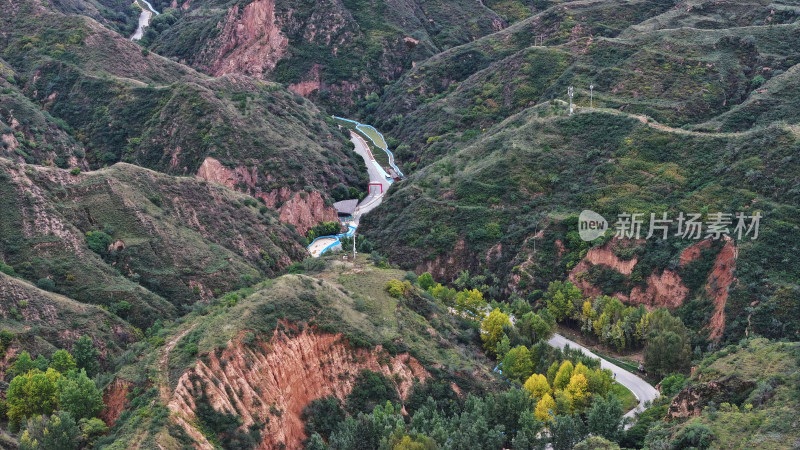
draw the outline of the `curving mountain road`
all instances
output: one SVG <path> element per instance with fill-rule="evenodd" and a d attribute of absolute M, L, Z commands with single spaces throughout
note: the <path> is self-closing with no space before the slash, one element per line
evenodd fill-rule
<path fill-rule="evenodd" d="M 136 41 L 142 39 L 144 30 L 149 24 L 154 14 L 159 16 L 159 14 L 150 3 L 146 0 L 140 0 L 145 4 L 146 8 L 142 6 L 139 2 L 134 2 L 135 5 L 139 6 L 142 10 L 139 17 L 137 29 L 131 37 L 131 41 Z"/>
<path fill-rule="evenodd" d="M 549 345 L 559 348 L 564 348 L 567 344 L 572 348 L 578 349 L 586 355 L 595 358 L 600 359 L 601 368 L 611 370 L 615 375 L 615 381 L 616 381 L 631 391 L 639 401 L 637 407 L 625 414 L 625 417 L 631 418 L 635 417 L 635 414 L 644 410 L 646 402 L 651 401 L 659 397 L 660 393 L 648 383 L 636 375 L 598 356 L 579 344 L 567 339 L 563 336 L 555 333 L 548 342 Z M 633 422 L 626 424 L 626 429 L 632 426 Z"/>
<path fill-rule="evenodd" d="M 368 195 L 359 203 L 354 214 L 354 220 L 357 226 L 361 215 L 365 214 L 380 205 L 386 192 L 392 183 L 386 178 L 387 174 L 374 158 L 367 144 L 361 136 L 356 133 L 351 131 L 351 140 L 355 146 L 355 152 L 363 158 L 367 167 L 370 183 L 379 183 L 383 187 L 371 186 Z"/>
<path fill-rule="evenodd" d="M 354 151 L 364 159 L 367 169 L 371 185 L 368 195 L 359 203 L 354 212 L 352 221 L 346 223 L 349 228 L 347 236 L 352 236 L 355 232 L 361 216 L 369 212 L 381 204 L 385 194 L 393 182 L 389 180 L 387 174 L 374 158 L 367 144 L 361 136 L 356 133 L 351 131 L 351 140 L 355 146 Z M 331 248 L 335 248 L 339 242 L 339 238 L 343 235 L 328 236 L 317 239 L 308 246 L 309 253 L 314 257 L 319 257 L 326 251 Z M 379 183 L 381 187 L 374 185 Z"/>

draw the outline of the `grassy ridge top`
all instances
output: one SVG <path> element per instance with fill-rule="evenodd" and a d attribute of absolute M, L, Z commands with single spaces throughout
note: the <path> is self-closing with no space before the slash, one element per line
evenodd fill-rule
<path fill-rule="evenodd" d="M 321 332 L 342 333 L 353 346 L 370 348 L 381 345 L 392 353 L 409 352 L 429 368 L 442 365 L 449 370 L 464 373 L 481 373 L 481 377 L 487 377 L 489 363 L 473 343 L 477 341 L 477 331 L 467 324 L 451 317 L 444 306 L 428 299 L 419 292 L 400 299 L 390 296 L 385 289 L 388 280 L 404 278 L 405 272 L 394 269 L 382 269 L 374 266 L 361 256 L 355 261 L 340 261 L 335 256 L 325 259 L 323 271 L 307 275 L 286 275 L 246 289 L 227 294 L 207 314 L 186 320 L 181 329 L 192 328 L 191 335 L 179 341 L 171 361 L 172 370 L 184 370 L 193 359 L 179 351 L 187 345 L 195 344 L 200 354 L 226 347 L 228 342 L 244 331 L 254 332 L 265 341 L 269 341 L 275 329 L 285 329 L 286 324 L 302 328 L 310 326 Z"/>

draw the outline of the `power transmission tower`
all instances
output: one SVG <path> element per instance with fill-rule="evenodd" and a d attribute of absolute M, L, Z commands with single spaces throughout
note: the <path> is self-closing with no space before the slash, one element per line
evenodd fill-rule
<path fill-rule="evenodd" d="M 593 108 L 593 88 L 594 88 L 593 84 L 590 84 L 590 108 Z"/>

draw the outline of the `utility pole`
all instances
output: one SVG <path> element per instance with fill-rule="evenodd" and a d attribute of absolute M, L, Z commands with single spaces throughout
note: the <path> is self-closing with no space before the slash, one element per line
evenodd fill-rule
<path fill-rule="evenodd" d="M 593 84 L 590 84 L 590 108 L 593 108 L 593 88 L 594 88 Z"/>
<path fill-rule="evenodd" d="M 573 105 L 574 87 L 573 86 L 569 86 L 568 90 L 569 102 L 569 116 L 573 115 L 574 110 Z"/>

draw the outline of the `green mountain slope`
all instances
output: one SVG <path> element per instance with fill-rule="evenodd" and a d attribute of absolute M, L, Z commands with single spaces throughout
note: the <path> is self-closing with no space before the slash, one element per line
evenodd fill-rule
<path fill-rule="evenodd" d="M 410 294 L 396 299 L 385 291 L 386 281 L 404 276 L 402 271 L 376 268 L 362 257 L 356 261 L 342 262 L 335 258 L 321 263 L 314 275 L 287 275 L 225 296 L 206 309 L 190 314 L 183 320 L 158 332 L 157 346 L 139 345 L 144 358 L 119 370 L 118 378 L 139 387 L 144 396 L 131 400 L 131 405 L 155 414 L 123 414 L 105 444 L 128 447 L 137 441 L 151 446 L 178 447 L 194 442 L 222 446 L 299 446 L 304 438 L 304 409 L 313 401 L 329 396 L 345 401 L 362 388 L 358 377 L 365 369 L 386 378 L 391 393 L 361 392 L 381 404 L 392 397 L 412 408 L 425 399 L 412 393 L 436 381 L 441 397 L 448 391 L 452 402 L 468 392 L 495 391 L 502 386 L 490 372 L 490 362 L 477 350 L 478 333 L 468 322 L 459 320 L 448 314 L 445 307 L 415 288 Z M 176 426 L 163 421 L 158 411 L 167 407 L 176 419 Z M 148 374 L 158 373 L 155 387 L 147 391 Z"/>
<path fill-rule="evenodd" d="M 713 134 L 689 133 L 644 123 L 629 115 L 597 110 L 566 117 L 546 105 L 525 110 L 482 135 L 473 144 L 416 172 L 407 182 L 389 191 L 386 205 L 362 221 L 367 237 L 403 267 L 437 271 L 438 276 L 454 279 L 466 268 L 497 296 L 522 295 L 534 301 L 551 280 L 561 278 L 573 269 L 593 244 L 581 242 L 575 232 L 577 214 L 584 209 L 593 209 L 613 223 L 620 212 L 667 213 L 674 219 L 681 212 L 763 212 L 760 238 L 737 241 L 736 278 L 725 306 L 729 339 L 736 340 L 744 334 L 750 312 L 752 331 L 771 337 L 795 337 L 797 332 L 796 308 L 783 308 L 783 290 L 794 291 L 793 253 L 773 250 L 797 247 L 792 237 L 798 226 L 795 185 L 798 172 L 790 157 L 800 146 L 796 129 L 783 125 L 741 134 Z M 694 241 L 677 238 L 662 242 L 653 240 L 635 244 L 636 250 L 622 259 L 639 258 L 638 270 L 629 274 L 590 272 L 589 280 L 608 294 L 630 291 L 638 285 L 643 287 L 651 274 L 659 275 L 665 269 L 676 269 L 682 251 Z M 706 263 L 685 299 L 701 302 L 685 310 L 687 314 L 710 301 L 703 281 L 712 266 L 714 255 L 706 255 Z M 708 323 L 710 313 L 699 313 L 690 320 L 697 331 Z M 598 248 L 607 241 L 594 242 Z"/>
<path fill-rule="evenodd" d="M 83 304 L 63 296 L 42 290 L 23 280 L 0 273 L 0 287 L 3 293 L 3 301 L 0 305 L 0 326 L 4 331 L 12 333 L 14 337 L 9 343 L 4 343 L 0 360 L 0 372 L 5 373 L 8 361 L 22 350 L 29 351 L 32 355 L 42 354 L 49 355 L 60 348 L 70 348 L 81 335 L 89 335 L 99 347 L 101 362 L 106 368 L 111 368 L 113 359 L 121 354 L 128 344 L 134 342 L 136 338 L 135 332 L 130 325 L 116 316 L 94 305 Z"/>
<path fill-rule="evenodd" d="M 0 248 L 5 264 L 12 266 L 19 275 L 32 282 L 49 278 L 53 290 L 82 302 L 105 305 L 140 327 L 146 327 L 159 318 L 170 318 L 185 311 L 195 303 L 276 273 L 304 254 L 298 236 L 252 198 L 221 186 L 189 178 L 175 178 L 126 164 L 84 174 L 73 175 L 64 170 L 17 164 L 0 159 L 4 210 L 9 212 L 1 217 L 4 231 Z M 123 301 L 131 305 L 129 310 L 118 310 Z"/>
<path fill-rule="evenodd" d="M 688 387 L 682 391 L 672 400 L 666 417 L 667 421 L 651 428 L 645 441 L 651 447 L 667 441 L 675 445 L 697 445 L 702 442 L 709 442 L 712 448 L 756 447 L 763 448 L 789 448 L 797 444 L 796 436 L 792 433 L 800 400 L 796 387 L 800 362 L 800 350 L 796 343 L 775 343 L 760 338 L 736 346 L 732 345 L 703 361 L 696 375 L 691 378 Z"/>
<path fill-rule="evenodd" d="M 725 28 L 703 27 L 705 6 L 713 10 L 712 2 L 699 2 L 680 14 L 671 2 L 577 2 L 553 7 L 484 38 L 444 52 L 419 64 L 384 94 L 373 122 L 410 147 L 400 149 L 397 156 L 409 162 L 427 163 L 470 140 L 485 129 L 530 106 L 555 99 L 567 100 L 567 86 L 575 85 L 575 105 L 586 108 L 590 104 L 589 85 L 594 85 L 594 105 L 645 115 L 672 126 L 689 126 L 712 120 L 701 129 L 737 131 L 779 120 L 793 121 L 792 75 L 781 75 L 798 63 L 797 46 L 791 45 L 800 35 L 797 6 L 784 5 L 771 15 L 772 9 L 757 2 L 726 6 Z M 534 36 L 542 36 L 544 46 L 538 46 Z M 767 110 L 769 115 L 757 120 Z"/>
<path fill-rule="evenodd" d="M 86 17 L 66 16 L 47 9 L 37 1 L 30 0 L 9 6 L 15 12 L 4 18 L 3 28 L 9 31 L 3 47 L 4 67 L 8 66 L 15 74 L 5 77 L 3 94 L 12 100 L 3 104 L 4 137 L 20 132 L 23 144 L 6 144 L 6 153 L 36 163 L 54 162 L 65 168 L 74 165 L 98 168 L 121 160 L 175 175 L 194 175 L 209 156 L 232 170 L 246 171 L 249 176 L 231 181 L 230 186 L 240 183 L 239 189 L 270 198 L 270 206 L 289 200 L 289 193 L 271 192 L 286 188 L 296 192 L 306 187 L 319 189 L 323 194 L 340 182 L 351 185 L 359 185 L 358 160 L 347 148 L 346 140 L 312 104 L 272 83 L 264 83 L 241 77 L 210 78 L 162 57 L 144 52 L 135 44 Z"/>
<path fill-rule="evenodd" d="M 505 27 L 505 21 L 480 2 L 354 0 L 317 2 L 282 0 L 278 1 L 186 1 L 180 9 L 164 9 L 175 5 L 169 1 L 153 2 L 164 13 L 145 34 L 143 44 L 160 54 L 177 58 L 208 73 L 239 73 L 289 84 L 308 83 L 305 87 L 295 88 L 340 114 L 352 113 L 354 109 L 368 105 L 363 99 L 367 94 L 377 92 L 410 68 L 413 62 L 422 60 L 446 48 L 461 44 Z"/>

